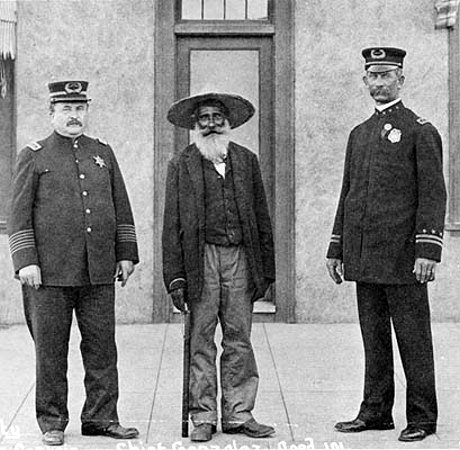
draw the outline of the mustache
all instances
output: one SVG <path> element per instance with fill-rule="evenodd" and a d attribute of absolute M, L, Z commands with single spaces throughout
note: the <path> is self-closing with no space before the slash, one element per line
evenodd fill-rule
<path fill-rule="evenodd" d="M 216 129 L 212 129 L 204 130 L 202 131 L 202 135 L 205 137 L 214 134 L 220 135 L 224 133 L 224 130 L 217 129 L 215 128 Z"/>
<path fill-rule="evenodd" d="M 387 93 L 388 91 L 388 89 L 384 88 L 376 88 L 371 91 L 372 94 L 376 94 Z"/>
<path fill-rule="evenodd" d="M 67 122 L 67 126 L 74 125 L 82 126 L 83 125 L 81 121 L 77 119 L 71 118 L 73 119 L 71 119 Z"/>

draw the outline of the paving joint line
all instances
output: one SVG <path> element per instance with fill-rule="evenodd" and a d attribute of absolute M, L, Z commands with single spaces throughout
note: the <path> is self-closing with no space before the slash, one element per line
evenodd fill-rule
<path fill-rule="evenodd" d="M 165 349 L 167 332 L 169 327 L 169 323 L 166 323 L 163 335 L 163 341 L 161 349 L 161 353 L 160 357 L 159 366 L 155 382 L 153 397 L 150 411 L 146 433 L 146 443 L 148 442 L 149 438 L 150 431 L 153 418 L 153 414 L 159 382 L 161 371 L 164 354 Z"/>
<path fill-rule="evenodd" d="M 287 419 L 288 423 L 289 430 L 292 441 L 295 441 L 294 434 L 290 419 L 285 397 L 282 388 L 278 370 L 270 343 L 267 332 L 265 323 L 262 323 L 263 328 L 265 337 L 268 347 L 272 361 L 275 371 L 277 381 L 283 405 Z"/>
<path fill-rule="evenodd" d="M 26 400 L 32 391 L 35 386 L 36 382 L 33 382 L 28 390 L 26 394 L 17 408 L 14 414 L 7 427 L 6 428 L 6 433 L 0 435 L 0 443 L 2 443 L 7 433 L 11 428 L 15 419 L 16 419 L 23 405 L 25 404 Z"/>

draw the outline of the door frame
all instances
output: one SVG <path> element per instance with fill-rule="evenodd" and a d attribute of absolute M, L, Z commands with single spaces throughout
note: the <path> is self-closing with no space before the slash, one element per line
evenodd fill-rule
<path fill-rule="evenodd" d="M 294 97 L 295 81 L 294 60 L 294 9 L 292 2 L 284 0 L 271 0 L 270 5 L 271 24 L 254 22 L 243 28 L 239 22 L 217 23 L 210 21 L 191 24 L 183 23 L 176 23 L 177 12 L 175 0 L 156 0 L 155 5 L 155 33 L 154 37 L 155 63 L 154 100 L 154 163 L 153 224 L 154 228 L 153 293 L 153 303 L 152 322 L 170 322 L 172 313 L 171 302 L 167 297 L 162 278 L 162 260 L 161 237 L 163 220 L 164 194 L 167 163 L 174 153 L 175 143 L 175 129 L 166 119 L 167 112 L 175 99 L 177 79 L 176 68 L 176 38 L 181 35 L 222 36 L 271 36 L 273 40 L 274 84 L 273 102 L 274 138 L 274 163 L 273 173 L 276 174 L 274 188 L 274 213 L 272 218 L 274 230 L 276 272 L 275 294 L 276 302 L 275 321 L 291 323 L 295 321 L 295 155 L 294 147 L 295 117 Z"/>

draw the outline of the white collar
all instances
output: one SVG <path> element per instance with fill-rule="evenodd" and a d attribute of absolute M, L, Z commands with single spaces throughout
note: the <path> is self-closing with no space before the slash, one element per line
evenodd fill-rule
<path fill-rule="evenodd" d="M 381 105 L 377 105 L 376 103 L 375 108 L 380 112 L 381 112 L 391 107 L 397 103 L 401 101 L 401 98 L 399 98 L 397 99 L 392 101 L 388 103 Z"/>

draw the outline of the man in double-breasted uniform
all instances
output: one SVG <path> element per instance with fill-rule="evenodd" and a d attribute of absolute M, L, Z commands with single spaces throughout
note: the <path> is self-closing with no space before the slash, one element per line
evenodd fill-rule
<path fill-rule="evenodd" d="M 69 420 L 67 406 L 67 366 L 68 346 L 73 310 L 76 315 L 81 335 L 81 350 L 85 372 L 86 400 L 81 414 L 82 434 L 127 438 L 137 437 L 138 431 L 134 428 L 124 428 L 119 423 L 117 411 L 118 389 L 117 354 L 115 339 L 114 282 L 118 277 L 124 287 L 139 260 L 133 216 L 123 178 L 113 151 L 107 143 L 84 135 L 88 112 L 87 81 L 66 81 L 50 83 L 50 113 L 54 132 L 45 139 L 28 145 L 19 154 L 14 176 L 9 222 L 9 243 L 16 276 L 22 283 L 26 321 L 34 341 L 36 350 L 36 416 L 46 445 L 63 445 L 64 431 Z"/>
<path fill-rule="evenodd" d="M 404 81 L 402 69 L 405 51 L 397 48 L 377 47 L 363 50 L 366 74 L 363 79 L 376 105 L 374 115 L 351 131 L 346 152 L 343 183 L 327 256 L 327 267 L 330 275 L 337 284 L 344 279 L 356 282 L 359 317 L 365 352 L 365 375 L 364 396 L 358 416 L 354 421 L 336 423 L 335 430 L 343 432 L 358 432 L 370 429 L 393 429 L 394 377 L 390 318 L 393 323 L 407 381 L 407 425 L 398 438 L 402 441 L 417 441 L 436 431 L 437 409 L 431 328 L 427 288 L 427 282 L 434 280 L 436 265 L 441 258 L 446 197 L 442 168 L 442 149 L 441 138 L 433 125 L 407 108 L 398 96 Z"/>
<path fill-rule="evenodd" d="M 267 437 L 274 433 L 273 427 L 257 423 L 252 415 L 258 384 L 258 373 L 250 338 L 253 301 L 263 297 L 268 287 L 275 279 L 273 240 L 268 208 L 257 157 L 249 150 L 229 140 L 231 130 L 245 123 L 255 113 L 252 104 L 242 97 L 230 94 L 206 93 L 180 100 L 171 107 L 167 117 L 174 125 L 194 130 L 194 142 L 174 157 L 168 165 L 163 234 L 163 264 L 165 284 L 175 306 L 181 310 L 188 304 L 191 315 L 190 412 L 195 427 L 191 435 L 192 441 L 209 441 L 217 428 L 217 384 L 215 330 L 219 320 L 223 333 L 221 364 L 222 411 L 222 430 L 226 433 L 243 433 L 251 437 Z"/>

